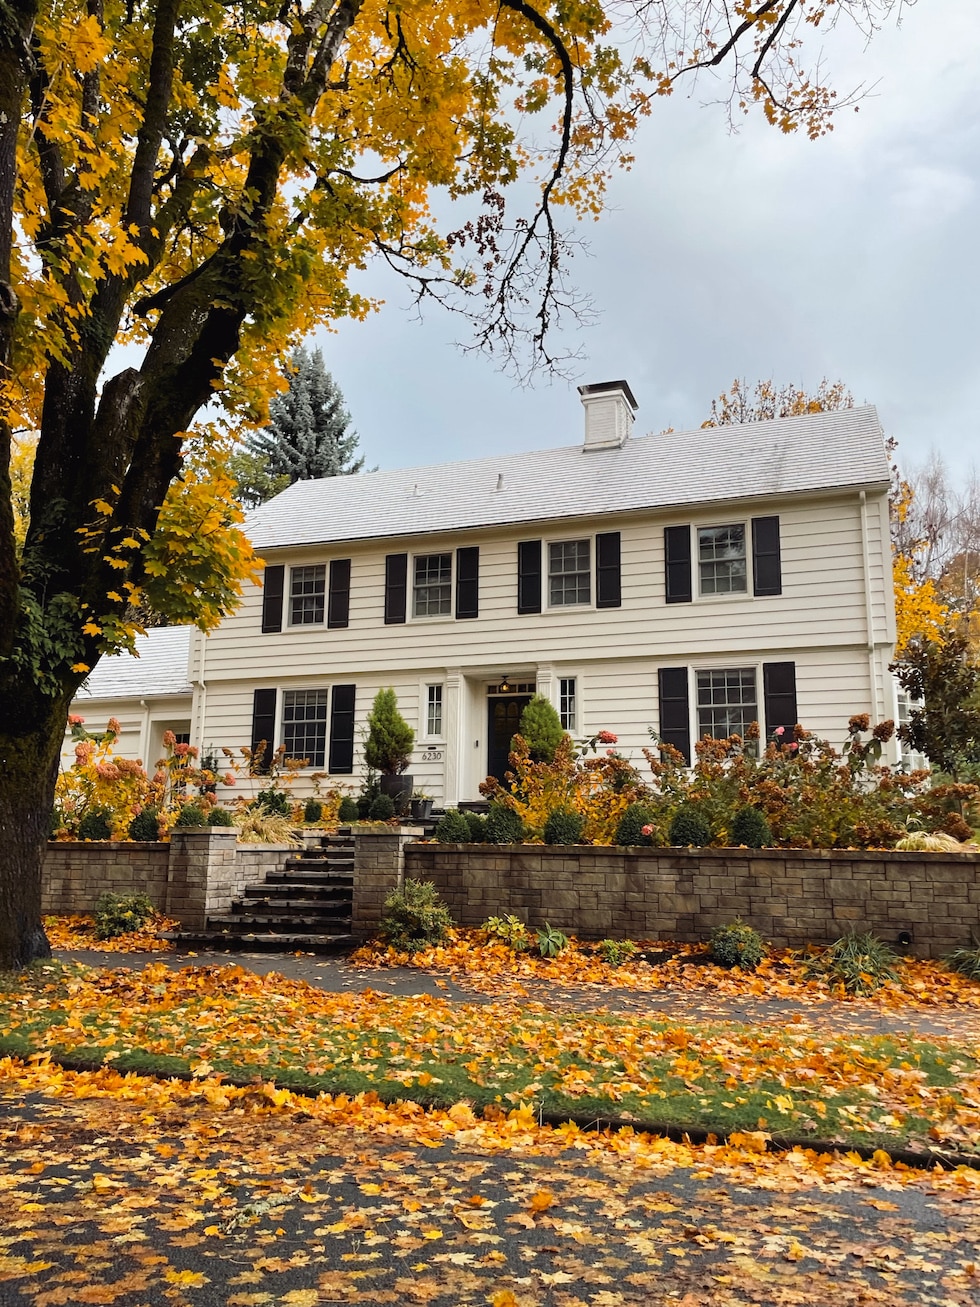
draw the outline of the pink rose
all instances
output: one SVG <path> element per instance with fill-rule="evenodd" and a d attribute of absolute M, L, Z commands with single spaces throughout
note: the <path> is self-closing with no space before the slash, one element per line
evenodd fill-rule
<path fill-rule="evenodd" d="M 785 728 L 781 726 L 776 729 L 774 733 L 778 736 L 782 736 L 784 734 Z"/>
<path fill-rule="evenodd" d="M 798 749 L 798 745 L 795 741 L 789 744 L 789 749 L 792 751 Z"/>
<path fill-rule="evenodd" d="M 73 714 L 68 716 L 68 724 L 71 726 L 83 725 L 85 719 L 82 716 Z"/>
<path fill-rule="evenodd" d="M 654 829 L 652 825 L 648 824 L 641 827 L 641 833 L 646 837 L 652 835 Z"/>
<path fill-rule="evenodd" d="M 184 757 L 188 755 L 189 751 L 189 745 L 185 743 L 174 744 L 174 754 L 178 757 Z"/>
<path fill-rule="evenodd" d="M 227 771 L 223 778 L 223 783 L 228 786 L 232 786 L 236 783 L 236 779 L 233 773 Z"/>
<path fill-rule="evenodd" d="M 598 733 L 597 738 L 598 742 L 605 744 L 615 744 L 619 741 L 617 735 L 607 730 L 603 730 Z"/>

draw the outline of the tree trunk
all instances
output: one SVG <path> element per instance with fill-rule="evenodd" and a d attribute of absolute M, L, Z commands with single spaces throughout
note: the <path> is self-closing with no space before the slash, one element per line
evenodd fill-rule
<path fill-rule="evenodd" d="M 13 713 L 0 695 L 0 972 L 19 969 L 37 958 L 50 956 L 50 948 L 41 923 L 41 881 L 67 708 L 61 699 L 45 701 L 29 732 L 16 733 L 10 729 Z"/>

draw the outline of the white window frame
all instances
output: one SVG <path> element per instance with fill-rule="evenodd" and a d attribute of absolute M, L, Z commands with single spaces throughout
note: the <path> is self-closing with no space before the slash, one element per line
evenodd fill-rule
<path fill-rule="evenodd" d="M 328 594 L 328 569 L 326 564 L 309 563 L 290 566 L 288 570 L 289 578 L 288 594 L 284 597 L 288 607 L 288 617 L 287 626 L 291 629 L 301 630 L 309 627 L 325 625 Z M 294 577 L 301 571 L 321 572 L 323 585 L 319 592 L 314 590 L 305 595 L 294 595 Z M 310 599 L 314 600 L 319 596 L 321 602 L 318 614 L 308 621 L 298 621 L 294 619 L 294 598 L 299 600 Z M 315 603 L 312 611 L 316 614 Z"/>
<path fill-rule="evenodd" d="M 560 675 L 556 677 L 557 685 L 557 708 L 562 728 L 574 736 L 581 733 L 579 729 L 581 720 L 581 678 L 576 675 Z M 572 709 L 569 720 L 565 708 L 566 696 L 564 690 L 565 684 L 572 684 Z"/>
<path fill-rule="evenodd" d="M 699 599 L 723 602 L 751 597 L 750 581 L 751 557 L 751 532 L 750 523 L 747 518 L 737 518 L 727 521 L 716 521 L 695 523 L 692 528 L 693 534 L 692 548 L 693 558 L 693 570 L 696 581 L 696 594 Z M 728 529 L 739 526 L 743 532 L 745 572 L 745 585 L 743 589 L 724 591 L 705 591 L 702 580 L 701 531 Z"/>
<path fill-rule="evenodd" d="M 595 536 L 593 532 L 584 536 L 563 536 L 550 539 L 546 539 L 542 542 L 545 555 L 543 570 L 543 588 L 546 588 L 543 607 L 548 611 L 587 610 L 594 608 L 595 602 Z M 588 551 L 588 565 L 587 570 L 589 599 L 565 603 L 552 601 L 552 580 L 551 551 L 553 547 L 573 544 L 586 544 Z M 557 573 L 554 575 L 582 575 L 581 571 L 576 573 Z"/>
<path fill-rule="evenodd" d="M 411 582 L 410 589 L 411 603 L 410 608 L 412 621 L 427 621 L 453 619 L 454 615 L 454 605 L 453 601 L 455 573 L 454 551 L 449 548 L 411 554 Z M 445 585 L 448 590 L 448 610 L 435 613 L 421 613 L 417 612 L 418 591 L 422 588 L 434 588 L 435 585 Z M 426 582 L 421 587 L 417 581 L 417 564 L 424 559 L 438 558 L 446 557 L 449 561 L 448 580 L 434 583 Z"/>
<path fill-rule="evenodd" d="M 286 747 L 286 716 L 287 706 L 286 701 L 289 696 L 297 694 L 323 694 L 325 699 L 324 705 L 325 713 L 323 720 L 323 760 L 319 763 L 310 758 L 309 752 L 301 751 L 293 755 L 286 750 L 286 757 L 307 758 L 307 767 L 303 770 L 326 770 L 329 755 L 331 690 L 331 686 L 292 686 L 290 689 L 280 688 L 279 695 L 279 738 Z M 308 718 L 304 721 L 316 720 Z"/>
<path fill-rule="evenodd" d="M 425 733 L 424 738 L 429 741 L 445 741 L 445 723 L 446 703 L 445 686 L 443 682 L 423 682 L 423 688 L 424 692 L 422 706 L 423 719 Z M 433 703 L 432 692 L 438 690 L 438 710 L 439 728 L 436 732 L 431 727 Z"/>

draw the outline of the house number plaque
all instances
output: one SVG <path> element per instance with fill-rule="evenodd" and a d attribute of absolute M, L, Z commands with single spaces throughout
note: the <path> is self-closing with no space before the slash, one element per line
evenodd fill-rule
<path fill-rule="evenodd" d="M 443 755 L 441 750 L 437 749 L 427 749 L 422 754 L 422 762 L 437 762 L 442 760 Z"/>

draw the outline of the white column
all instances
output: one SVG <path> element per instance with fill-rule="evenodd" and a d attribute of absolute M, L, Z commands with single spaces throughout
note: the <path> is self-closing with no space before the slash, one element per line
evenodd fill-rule
<path fill-rule="evenodd" d="M 446 672 L 445 678 L 444 725 L 444 735 L 446 743 L 446 756 L 444 760 L 444 807 L 449 808 L 458 805 L 465 778 L 466 743 L 464 732 L 466 714 L 463 699 L 465 681 L 459 668 Z"/>
<path fill-rule="evenodd" d="M 536 691 L 554 705 L 556 709 L 559 707 L 557 699 L 558 691 L 558 684 L 552 664 L 539 664 L 536 673 Z"/>

